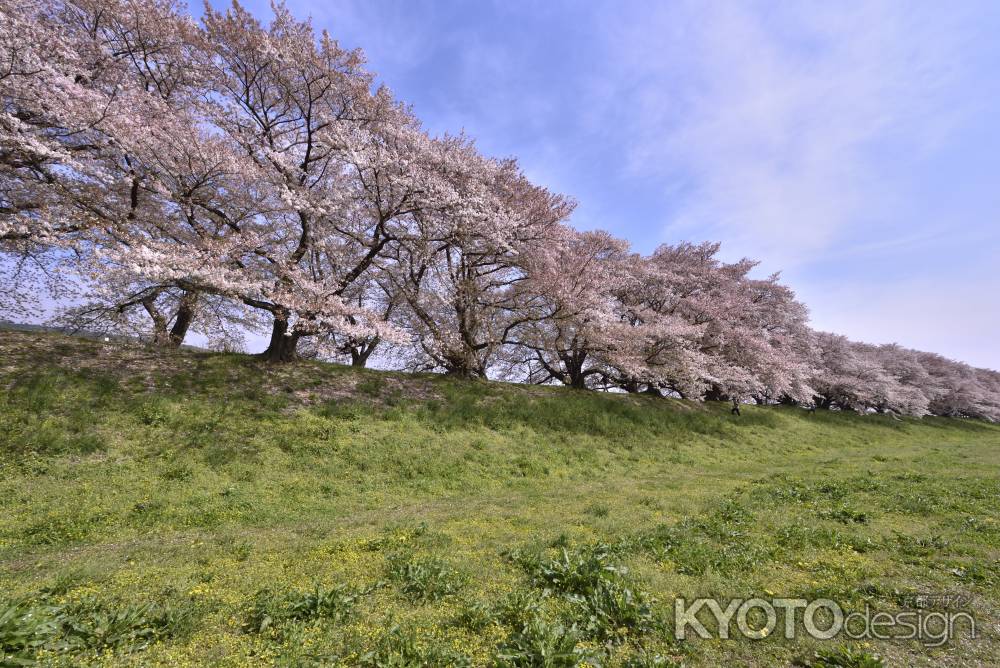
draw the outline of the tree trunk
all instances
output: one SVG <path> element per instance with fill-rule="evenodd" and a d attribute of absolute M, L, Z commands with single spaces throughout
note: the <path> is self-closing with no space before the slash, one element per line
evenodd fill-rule
<path fill-rule="evenodd" d="M 575 389 L 587 389 L 586 384 L 586 375 L 584 366 L 587 356 L 586 351 L 576 351 L 570 354 L 559 354 L 565 370 L 564 383 Z"/>
<path fill-rule="evenodd" d="M 705 401 L 725 401 L 728 397 L 726 396 L 718 385 L 713 385 L 706 393 L 704 397 Z"/>
<path fill-rule="evenodd" d="M 359 347 L 357 348 L 351 348 L 350 352 L 351 358 L 351 364 L 353 367 L 364 368 L 371 353 L 374 348 Z"/>
<path fill-rule="evenodd" d="M 198 298 L 198 293 L 194 292 L 185 292 L 180 301 L 174 323 L 169 333 L 169 345 L 175 347 L 179 347 L 183 342 L 196 314 L 196 309 Z"/>
<path fill-rule="evenodd" d="M 273 323 L 270 341 L 268 347 L 260 356 L 267 361 L 282 363 L 293 361 L 297 359 L 297 345 L 300 335 L 294 332 L 289 333 L 288 329 L 289 325 L 287 317 L 276 316 Z"/>
<path fill-rule="evenodd" d="M 167 325 L 168 324 L 166 319 L 159 310 L 155 302 L 159 293 L 157 292 L 152 294 L 145 296 L 140 302 L 152 320 L 153 330 L 153 337 L 152 342 L 154 346 L 161 347 L 168 347 L 171 345 Z"/>
<path fill-rule="evenodd" d="M 582 364 L 577 362 L 575 358 L 563 358 L 563 365 L 566 371 L 563 377 L 563 382 L 573 389 L 586 389 L 585 378 L 583 371 Z"/>
<path fill-rule="evenodd" d="M 164 324 L 162 328 L 154 324 L 154 329 L 152 341 L 153 345 L 159 348 L 165 348 L 174 347 L 169 334 Z"/>
<path fill-rule="evenodd" d="M 451 354 L 444 360 L 443 365 L 445 369 L 446 375 L 469 379 L 486 376 L 485 370 L 479 362 L 473 350 L 468 348 Z"/>
<path fill-rule="evenodd" d="M 445 367 L 446 375 L 466 379 L 472 379 L 476 377 L 476 373 L 472 369 L 465 365 L 457 365 L 453 366 L 449 366 Z"/>
<path fill-rule="evenodd" d="M 367 361 L 376 348 L 378 347 L 381 341 L 379 336 L 375 336 L 366 340 L 352 339 L 349 346 L 348 351 L 351 357 L 351 366 L 361 368 L 366 367 Z"/>

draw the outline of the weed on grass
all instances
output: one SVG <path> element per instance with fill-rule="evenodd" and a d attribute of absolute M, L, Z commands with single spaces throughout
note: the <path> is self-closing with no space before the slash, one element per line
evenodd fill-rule
<path fill-rule="evenodd" d="M 534 615 L 522 626 L 515 631 L 500 647 L 496 659 L 496 668 L 571 668 L 584 663 L 593 655 L 593 651 L 581 646 L 582 635 L 576 627 L 568 627 L 557 622 L 548 622 Z"/>
<path fill-rule="evenodd" d="M 435 602 L 455 594 L 460 590 L 464 582 L 464 578 L 444 561 L 436 557 L 418 557 L 405 553 L 390 555 L 388 562 L 388 576 L 397 586 L 401 594 L 413 603 L 426 603 Z"/>
<path fill-rule="evenodd" d="M 323 620 L 342 621 L 352 614 L 359 599 L 363 594 L 341 585 L 326 588 L 318 584 L 308 591 L 292 591 L 277 593 L 267 589 L 258 591 L 248 609 L 242 626 L 245 631 L 255 633 L 263 633 L 273 628 L 278 629 L 289 622 Z"/>
<path fill-rule="evenodd" d="M 142 651 L 155 642 L 180 638 L 191 631 L 195 623 L 194 611 L 190 605 L 171 603 L 156 603 L 113 605 L 89 597 L 66 604 L 51 603 L 45 593 L 34 602 L 20 601 L 0 601 L 0 666 L 34 665 L 40 656 L 66 654 L 100 653 L 110 649 L 126 653 Z"/>
<path fill-rule="evenodd" d="M 395 626 L 391 628 L 377 640 L 375 648 L 361 655 L 358 664 L 365 668 L 413 668 L 417 667 L 468 668 L 472 666 L 471 658 L 460 652 L 436 643 L 429 643 L 420 639 L 415 632 Z"/>

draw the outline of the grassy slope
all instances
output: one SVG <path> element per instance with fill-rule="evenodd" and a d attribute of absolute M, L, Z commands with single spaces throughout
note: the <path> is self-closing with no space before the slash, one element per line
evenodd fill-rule
<path fill-rule="evenodd" d="M 567 549 L 571 557 L 600 542 L 610 546 L 609 561 L 629 566 L 628 587 L 652 602 L 653 616 L 671 620 L 672 599 L 681 594 L 823 596 L 893 611 L 916 589 L 970 594 L 984 637 L 929 652 L 913 644 L 881 644 L 860 649 L 881 654 L 890 665 L 994 665 L 1000 663 L 997 608 L 1000 591 L 1000 427 L 934 418 L 917 421 L 748 407 L 738 419 L 719 406 L 374 372 L 310 363 L 271 369 L 246 356 L 181 352 L 168 355 L 51 335 L 0 332 L 0 459 L 0 592 L 88 619 L 153 600 L 181 620 L 121 622 L 123 629 L 152 627 L 151 644 L 84 631 L 70 652 L 43 655 L 46 661 L 88 659 L 109 664 L 253 665 L 318 661 L 390 665 L 390 654 L 421 656 L 432 665 L 456 660 L 459 653 L 486 665 L 529 615 L 509 612 L 541 592 L 539 564 Z M 602 650 L 600 622 L 581 643 L 609 666 L 654 653 L 688 665 L 787 664 L 821 646 L 812 641 L 670 641 L 671 632 L 627 621 L 610 623 L 613 650 Z M 558 595 L 541 599 L 535 635 L 558 640 L 558 625 L 587 624 L 579 606 Z M 347 585 L 331 605 L 310 605 L 302 591 Z"/>

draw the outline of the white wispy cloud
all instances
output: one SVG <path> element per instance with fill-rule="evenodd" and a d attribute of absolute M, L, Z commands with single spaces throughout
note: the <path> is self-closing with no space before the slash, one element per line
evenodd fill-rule
<path fill-rule="evenodd" d="M 681 182 L 685 193 L 668 222 L 668 235 L 720 237 L 747 254 L 767 258 L 769 265 L 791 267 L 864 235 L 858 232 L 879 223 L 892 228 L 898 201 L 906 196 L 892 187 L 897 174 L 885 169 L 884 151 L 905 150 L 901 163 L 944 142 L 967 110 L 955 105 L 952 92 L 961 81 L 963 50 L 975 28 L 972 13 L 931 11 L 914 3 L 751 4 L 701 3 L 666 7 L 637 23 L 633 17 L 615 23 L 611 37 L 624 50 L 622 62 L 632 78 L 634 112 L 629 164 L 633 172 Z"/>

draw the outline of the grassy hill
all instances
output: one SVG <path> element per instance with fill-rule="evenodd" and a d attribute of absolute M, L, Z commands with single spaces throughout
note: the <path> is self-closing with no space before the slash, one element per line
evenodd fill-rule
<path fill-rule="evenodd" d="M 364 371 L 314 362 L 273 368 L 247 356 L 180 351 L 171 353 L 32 332 L 0 332 L 0 664 L 34 656 L 43 664 L 176 665 L 560 666 L 587 660 L 605 666 L 738 665 L 878 665 L 967 665 L 1000 665 L 1000 426 L 943 419 L 906 420 L 751 406 L 738 418 L 719 405 Z M 783 640 L 674 640 L 673 598 L 771 596 L 835 599 L 851 609 L 898 610 L 912 604 L 914 592 L 961 594 L 977 618 L 979 635 L 930 650 L 915 642 Z"/>

